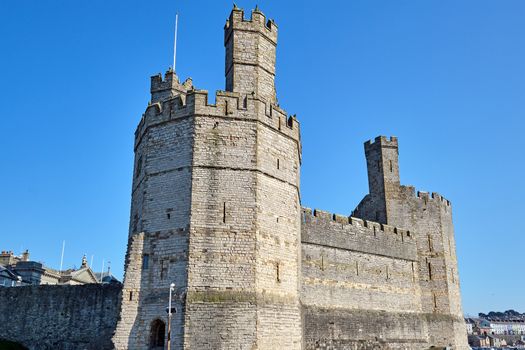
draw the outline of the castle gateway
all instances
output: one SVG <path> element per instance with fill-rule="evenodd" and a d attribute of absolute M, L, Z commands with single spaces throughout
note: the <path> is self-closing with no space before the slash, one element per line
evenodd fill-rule
<path fill-rule="evenodd" d="M 190 80 L 181 83 L 173 70 L 151 78 L 151 101 L 138 125 L 135 135 L 135 156 L 129 236 L 120 319 L 113 339 L 116 349 L 162 349 L 167 339 L 166 309 L 170 284 L 174 282 L 171 349 L 403 349 L 422 350 L 432 346 L 468 350 L 462 310 L 450 203 L 437 193 L 416 192 L 413 187 L 400 185 L 398 162 L 398 140 L 394 137 L 379 137 L 365 144 L 370 192 L 348 217 L 301 207 L 299 192 L 301 147 L 299 123 L 277 104 L 274 82 L 278 26 L 256 8 L 248 21 L 241 9 L 234 7 L 224 29 L 226 90 L 217 92 L 214 105 L 208 103 L 208 91 L 196 89 Z"/>

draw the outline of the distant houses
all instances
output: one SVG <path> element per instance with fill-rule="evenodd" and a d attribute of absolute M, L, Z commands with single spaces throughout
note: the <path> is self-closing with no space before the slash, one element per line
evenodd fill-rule
<path fill-rule="evenodd" d="M 525 335 L 525 318 L 520 320 L 498 321 L 490 321 L 490 327 L 493 333 L 491 334 L 500 335 Z"/>
<path fill-rule="evenodd" d="M 467 330 L 467 334 L 480 335 L 525 335 L 525 315 L 520 317 L 514 317 L 505 319 L 501 318 L 497 319 L 471 318 L 466 318 L 465 321 Z"/>
<path fill-rule="evenodd" d="M 465 322 L 468 336 L 469 345 L 473 347 L 503 347 L 509 345 L 523 347 L 525 338 L 525 315 L 515 315 L 510 317 L 505 317 L 493 318 L 489 317 L 485 318 L 465 318 Z"/>
<path fill-rule="evenodd" d="M 69 269 L 60 271 L 45 266 L 41 262 L 31 261 L 29 258 L 29 253 L 27 250 L 18 257 L 11 251 L 2 251 L 0 254 L 0 287 L 12 287 L 30 285 L 77 285 L 97 283 L 120 283 L 109 271 L 104 273 L 96 273 L 89 267 L 85 255 L 82 259 L 81 265 L 79 269 Z"/>

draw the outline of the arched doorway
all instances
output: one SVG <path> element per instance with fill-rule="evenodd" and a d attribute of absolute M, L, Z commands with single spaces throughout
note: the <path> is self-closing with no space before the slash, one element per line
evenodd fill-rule
<path fill-rule="evenodd" d="M 150 332 L 150 349 L 159 350 L 164 349 L 165 339 L 165 322 L 159 319 L 157 319 L 152 322 Z"/>

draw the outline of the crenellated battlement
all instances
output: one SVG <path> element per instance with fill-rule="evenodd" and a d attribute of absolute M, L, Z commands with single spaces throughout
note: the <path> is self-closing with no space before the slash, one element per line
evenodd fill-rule
<path fill-rule="evenodd" d="M 273 19 L 267 20 L 265 15 L 260 11 L 258 7 L 251 11 L 251 19 L 245 19 L 244 14 L 244 10 L 239 8 L 235 4 L 233 9 L 228 20 L 227 20 L 224 28 L 225 30 L 225 35 L 224 39 L 226 44 L 229 37 L 234 29 L 238 30 L 254 32 L 259 32 L 263 34 L 276 45 L 277 43 L 277 32 L 278 28 Z"/>
<path fill-rule="evenodd" d="M 179 78 L 176 73 L 175 73 L 170 69 L 165 73 L 164 78 L 161 73 L 156 74 L 158 75 L 151 76 L 151 81 L 150 90 L 152 93 L 160 90 L 164 90 L 175 87 L 183 87 L 185 91 L 191 90 L 193 86 L 193 82 L 191 77 L 187 78 L 181 85 Z"/>
<path fill-rule="evenodd" d="M 192 90 L 187 97 L 187 103 L 191 108 L 195 115 L 200 115 L 224 117 L 252 119 L 257 119 L 267 125 L 295 139 L 299 140 L 299 123 L 295 115 L 290 116 L 282 109 L 278 105 L 264 101 L 252 96 L 243 96 L 239 93 L 226 91 L 217 91 L 215 94 L 215 105 L 208 102 L 208 90 Z"/>
<path fill-rule="evenodd" d="M 414 235 L 408 230 L 372 221 L 360 219 L 355 217 L 329 213 L 329 212 L 317 209 L 302 208 L 303 222 L 314 217 L 317 223 L 329 224 L 341 224 L 343 229 L 346 228 L 354 234 L 356 230 L 351 228 L 358 228 L 361 232 L 371 236 L 378 237 L 393 238 L 403 242 L 410 242 L 414 241 Z"/>
<path fill-rule="evenodd" d="M 150 92 L 155 92 L 160 90 L 164 90 L 172 87 L 173 83 L 179 83 L 179 77 L 174 74 L 170 74 L 169 70 L 168 72 L 166 72 L 164 78 L 161 73 L 156 74 L 158 75 L 151 76 L 151 79 Z"/>
<path fill-rule="evenodd" d="M 302 211 L 301 238 L 302 243 L 311 244 L 320 246 L 353 251 L 368 254 L 372 254 L 410 261 L 417 261 L 417 246 L 415 237 L 413 233 L 407 230 L 371 221 L 330 213 L 322 210 L 305 208 L 303 206 Z"/>
<path fill-rule="evenodd" d="M 451 202 L 437 192 L 417 191 L 414 186 L 401 186 L 401 190 L 407 197 L 411 197 L 416 198 L 427 203 L 430 201 L 440 204 L 447 207 L 451 207 Z"/>
<path fill-rule="evenodd" d="M 195 89 L 192 85 L 185 95 L 180 94 L 169 98 L 149 103 L 137 127 L 135 134 L 135 147 L 139 143 L 144 131 L 150 126 L 174 119 L 188 117 L 193 115 L 203 116 L 258 120 L 268 126 L 300 142 L 300 125 L 295 115 L 289 115 L 276 104 L 266 102 L 251 96 L 243 96 L 239 93 L 226 91 L 215 91 L 215 104 L 209 103 L 209 94 L 207 90 Z M 160 74 L 151 78 L 161 79 Z M 159 82 L 165 84 L 166 80 Z"/>
<path fill-rule="evenodd" d="M 151 101 L 152 103 L 171 98 L 172 96 L 176 95 L 180 95 L 185 96 L 187 92 L 193 89 L 193 82 L 191 78 L 188 78 L 181 84 L 178 75 L 171 69 L 165 73 L 164 77 L 159 73 L 151 77 L 151 83 L 150 87 L 151 97 Z"/>
<path fill-rule="evenodd" d="M 384 136 L 378 136 L 373 140 L 369 140 L 364 143 L 365 149 L 366 150 L 372 147 L 389 147 L 393 148 L 393 147 L 397 148 L 398 146 L 398 141 L 397 137 L 393 136 L 388 137 Z"/>

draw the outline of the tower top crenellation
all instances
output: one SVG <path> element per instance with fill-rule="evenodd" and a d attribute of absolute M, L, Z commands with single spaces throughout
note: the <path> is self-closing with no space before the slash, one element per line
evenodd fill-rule
<path fill-rule="evenodd" d="M 182 84 L 179 79 L 179 78 L 175 72 L 171 69 L 165 73 L 164 77 L 159 73 L 151 77 L 151 84 L 150 88 L 151 96 L 151 102 L 154 103 L 164 99 L 166 99 L 176 94 L 185 94 L 193 88 L 193 83 L 191 78 L 186 79 Z"/>
<path fill-rule="evenodd" d="M 365 145 L 365 149 L 369 148 L 370 147 L 377 147 L 378 145 L 381 147 L 398 147 L 398 140 L 396 136 L 390 136 L 389 138 L 385 136 L 378 136 L 373 140 L 367 140 L 364 145 Z"/>
<path fill-rule="evenodd" d="M 244 14 L 244 10 L 235 6 L 232 10 L 229 18 L 226 22 L 224 29 L 225 29 L 225 43 L 231 34 L 232 30 L 236 29 L 253 32 L 260 32 L 262 33 L 275 44 L 277 43 L 277 35 L 278 27 L 273 19 L 267 19 L 265 15 L 260 11 L 258 7 L 251 11 L 251 19 L 245 19 Z"/>

